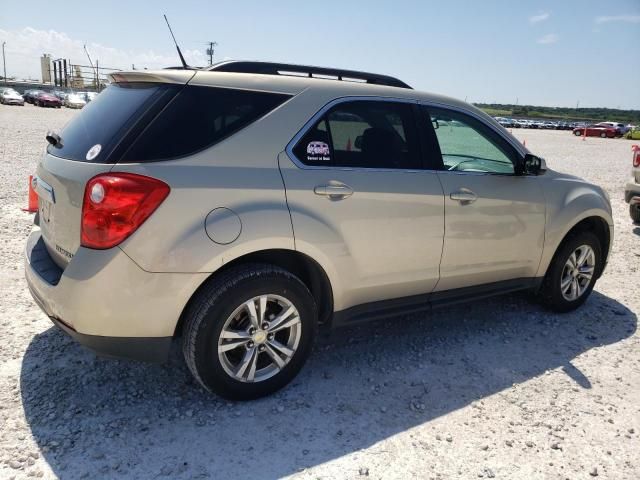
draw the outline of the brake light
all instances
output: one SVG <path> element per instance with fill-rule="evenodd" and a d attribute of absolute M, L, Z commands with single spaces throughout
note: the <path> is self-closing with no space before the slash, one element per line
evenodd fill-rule
<path fill-rule="evenodd" d="M 111 248 L 119 244 L 136 231 L 159 206 L 169 194 L 170 188 L 166 183 L 150 177 L 129 173 L 110 173 L 98 175 L 89 180 L 85 188 L 82 210 L 81 237 L 81 246 L 96 249 L 106 249 Z"/>
<path fill-rule="evenodd" d="M 640 167 L 640 146 L 636 145 L 632 145 L 633 157 L 633 166 L 637 168 L 638 167 Z"/>

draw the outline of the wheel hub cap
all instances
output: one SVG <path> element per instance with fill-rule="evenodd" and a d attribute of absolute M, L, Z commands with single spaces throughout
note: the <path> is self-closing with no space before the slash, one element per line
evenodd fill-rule
<path fill-rule="evenodd" d="M 262 344 L 266 342 L 267 338 L 267 332 L 266 332 L 262 330 L 258 330 L 253 336 L 253 341 L 257 344 Z"/>

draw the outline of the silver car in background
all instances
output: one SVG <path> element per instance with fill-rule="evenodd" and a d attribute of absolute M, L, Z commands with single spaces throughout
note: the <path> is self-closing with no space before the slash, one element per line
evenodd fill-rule
<path fill-rule="evenodd" d="M 24 99 L 15 89 L 11 88 L 0 88 L 0 103 L 7 105 L 15 105 L 24 106 Z"/>
<path fill-rule="evenodd" d="M 76 93 L 70 93 L 65 96 L 63 103 L 66 107 L 71 108 L 80 109 L 84 107 L 87 103 L 83 95 Z"/>
<path fill-rule="evenodd" d="M 293 65 L 232 61 L 201 70 L 132 71 L 113 74 L 110 85 L 59 133 L 48 133 L 49 147 L 38 163 L 33 182 L 39 198 L 39 212 L 25 249 L 26 277 L 35 300 L 56 325 L 88 347 L 103 355 L 151 360 L 164 360 L 174 337 L 181 337 L 185 361 L 196 379 L 209 390 L 229 398 L 248 399 L 270 394 L 292 381 L 309 356 L 318 327 L 349 324 L 363 320 L 403 314 L 514 291 L 533 291 L 545 306 L 561 313 L 579 307 L 588 297 L 605 268 L 614 235 L 610 201 L 600 187 L 550 169 L 489 116 L 463 101 L 416 91 L 397 78 L 368 73 Z"/>

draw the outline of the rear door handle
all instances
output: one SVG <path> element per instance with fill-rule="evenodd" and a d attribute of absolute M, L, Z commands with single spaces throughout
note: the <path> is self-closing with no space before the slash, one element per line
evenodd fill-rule
<path fill-rule="evenodd" d="M 476 201 L 478 197 L 474 192 L 465 188 L 459 190 L 451 193 L 450 196 L 451 199 L 460 202 L 461 205 L 467 205 L 472 203 Z"/>
<path fill-rule="evenodd" d="M 346 185 L 330 185 L 321 185 L 314 187 L 314 193 L 317 195 L 324 196 L 331 200 L 341 200 L 350 197 L 354 193 L 352 188 Z"/>

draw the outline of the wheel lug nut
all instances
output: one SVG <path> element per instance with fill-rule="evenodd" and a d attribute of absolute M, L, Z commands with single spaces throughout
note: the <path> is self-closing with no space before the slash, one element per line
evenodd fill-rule
<path fill-rule="evenodd" d="M 269 328 L 269 323 L 265 322 L 262 325 L 262 329 L 265 330 Z"/>
<path fill-rule="evenodd" d="M 260 352 L 264 351 L 265 349 L 264 345 L 260 345 L 258 349 L 259 349 Z"/>
<path fill-rule="evenodd" d="M 254 347 L 254 343 L 253 341 L 249 341 L 251 342 L 247 342 L 249 343 L 247 344 L 249 348 L 253 348 Z"/>
<path fill-rule="evenodd" d="M 249 334 L 251 335 L 255 334 L 256 330 L 255 328 L 251 327 L 249 330 Z"/>
<path fill-rule="evenodd" d="M 274 338 L 274 334 L 272 333 L 268 335 L 268 339 L 271 340 L 275 339 Z"/>

